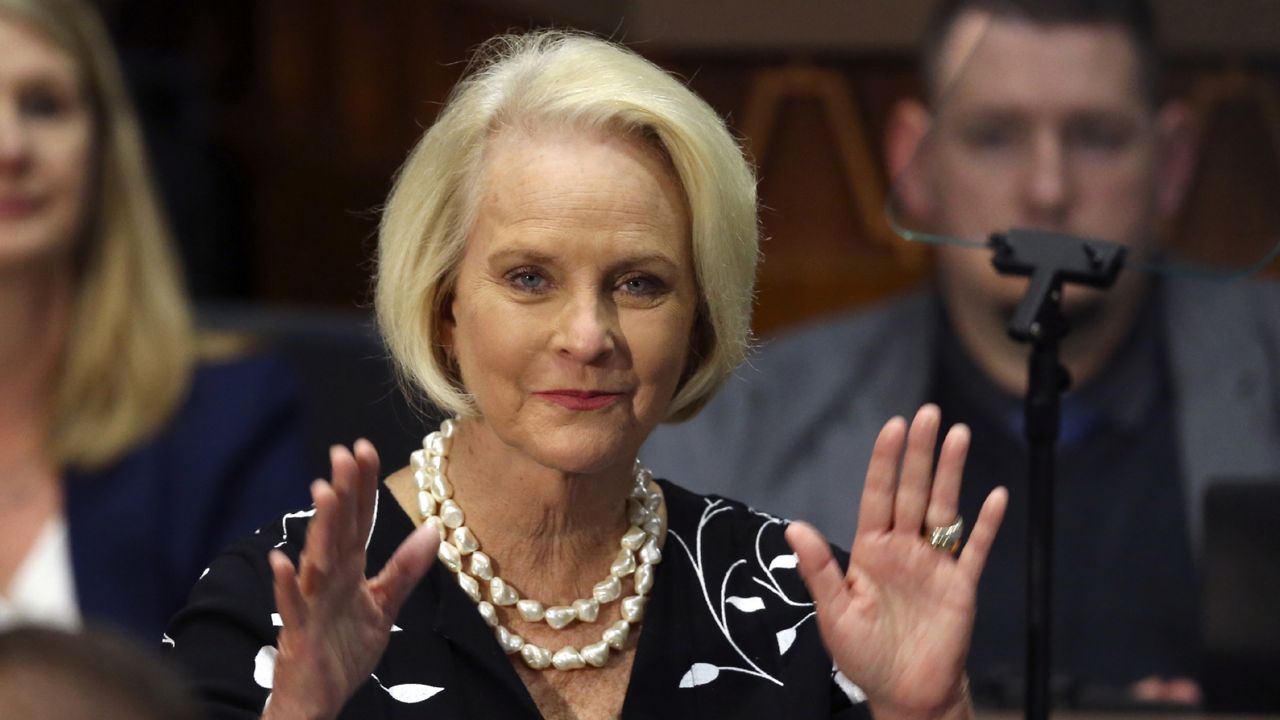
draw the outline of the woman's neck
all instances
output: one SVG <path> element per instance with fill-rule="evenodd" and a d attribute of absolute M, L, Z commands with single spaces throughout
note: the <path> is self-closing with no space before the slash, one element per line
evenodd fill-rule
<path fill-rule="evenodd" d="M 589 596 L 592 585 L 608 574 L 609 565 L 619 552 L 618 540 L 627 528 L 626 501 L 632 486 L 632 460 L 597 474 L 585 475 L 564 473 L 544 467 L 504 443 L 473 421 L 463 421 L 449 454 L 448 477 L 453 484 L 455 497 L 465 512 L 467 526 L 475 530 L 484 551 L 493 558 L 498 574 L 518 587 L 522 594 L 553 602 Z"/>
<path fill-rule="evenodd" d="M 0 480 L 26 474 L 19 471 L 37 461 L 47 462 L 57 376 L 69 330 L 73 297 L 70 268 L 63 262 L 31 263 L 21 268 L 0 269 Z"/>

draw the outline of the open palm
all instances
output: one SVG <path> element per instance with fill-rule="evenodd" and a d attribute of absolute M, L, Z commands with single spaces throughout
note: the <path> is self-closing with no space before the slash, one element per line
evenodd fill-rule
<path fill-rule="evenodd" d="M 366 682 L 386 648 L 393 621 L 405 599 L 430 566 L 439 543 L 434 531 L 423 526 L 408 537 L 376 578 L 365 577 L 365 543 L 371 529 L 378 477 L 378 457 L 370 442 L 357 441 L 354 454 L 336 446 L 331 452 L 332 484 L 316 481 L 312 488 L 316 511 L 309 524 L 305 545 L 296 570 L 285 554 L 274 551 L 270 557 L 276 600 L 283 624 L 279 637 L 272 698 L 264 717 L 334 717 L 359 686 Z"/>
<path fill-rule="evenodd" d="M 877 717 L 940 717 L 968 712 L 964 667 L 973 625 L 977 582 L 1008 503 L 1005 489 L 996 488 L 985 502 L 964 551 L 957 557 L 933 547 L 921 533 L 922 527 L 949 525 L 956 519 L 962 470 L 970 436 L 966 427 L 954 426 L 944 441 L 935 474 L 933 456 L 941 412 L 929 404 L 920 410 L 907 433 L 906 422 L 899 418 L 889 421 L 879 435 L 868 470 L 848 572 L 842 572 L 821 535 L 811 527 L 797 522 L 786 533 L 799 558 L 800 570 L 814 599 L 822 637 L 838 668 L 865 691 Z"/>

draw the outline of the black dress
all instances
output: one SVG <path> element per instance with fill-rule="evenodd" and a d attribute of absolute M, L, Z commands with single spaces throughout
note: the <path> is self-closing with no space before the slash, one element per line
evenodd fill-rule
<path fill-rule="evenodd" d="M 622 718 L 869 718 L 859 690 L 835 670 L 819 636 L 811 602 L 795 568 L 795 559 L 783 537 L 785 522 L 724 498 L 699 496 L 660 480 L 667 500 L 668 532 L 643 622 L 622 712 Z M 396 622 L 385 654 L 368 682 L 349 701 L 341 717 L 367 719 L 539 718 L 538 710 L 495 638 L 449 571 L 436 563 L 408 599 Z M 164 643 L 189 676 L 212 718 L 257 718 L 268 698 L 273 674 L 277 624 L 267 552 L 277 546 L 297 561 L 311 511 L 289 515 L 240 543 L 218 559 L 196 586 L 187 607 L 175 617 Z M 369 575 L 376 574 L 415 525 L 383 486 L 367 551 Z"/>

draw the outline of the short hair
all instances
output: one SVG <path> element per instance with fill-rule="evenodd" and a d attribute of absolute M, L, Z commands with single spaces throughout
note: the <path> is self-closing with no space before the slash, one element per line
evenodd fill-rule
<path fill-rule="evenodd" d="M 169 419 L 189 386 L 195 355 L 191 316 L 169 234 L 148 171 L 141 135 L 116 56 L 102 21 L 92 6 L 82 0 L 0 0 L 0 19 L 18 22 L 47 40 L 72 59 L 92 118 L 94 131 L 90 189 L 76 246 L 75 293 L 71 328 L 56 383 L 50 451 L 59 466 L 102 467 L 153 434 Z"/>
<path fill-rule="evenodd" d="M 435 123 L 422 137 L 399 172 L 382 217 L 379 235 L 375 304 L 381 331 L 403 378 L 439 408 L 459 415 L 474 415 L 475 407 L 439 340 L 439 324 L 452 292 L 478 201 L 482 159 L 488 143 L 505 128 L 556 125 L 630 134 L 650 141 L 671 161 L 688 203 L 694 268 L 699 298 L 689 362 L 665 419 L 678 422 L 695 414 L 746 356 L 759 241 L 755 176 L 721 118 L 706 103 L 669 74 L 628 49 L 589 35 L 546 30 L 495 38 L 481 47 L 470 71 L 454 89 Z"/>
<path fill-rule="evenodd" d="M 30 719 L 91 717 L 107 720 L 195 720 L 198 716 L 196 708 L 177 675 L 157 657 L 123 637 L 103 630 L 67 631 L 29 626 L 0 631 L 0 716 Z"/>
<path fill-rule="evenodd" d="M 926 98 L 935 103 L 945 90 L 941 85 L 941 57 L 956 20 L 966 12 L 977 11 L 998 19 L 1019 19 L 1040 26 L 1071 24 L 1077 25 L 1114 26 L 1124 30 L 1130 39 L 1138 62 L 1138 82 L 1145 101 L 1155 108 L 1163 98 L 1162 63 L 1156 19 L 1147 0 L 940 0 L 931 16 L 919 48 L 919 60 L 926 87 Z"/>

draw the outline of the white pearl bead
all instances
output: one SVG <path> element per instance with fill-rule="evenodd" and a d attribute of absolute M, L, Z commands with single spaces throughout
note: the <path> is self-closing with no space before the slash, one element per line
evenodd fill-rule
<path fill-rule="evenodd" d="M 621 547 L 629 551 L 635 551 L 642 547 L 644 543 L 648 538 L 648 534 L 641 527 L 633 525 L 624 535 L 620 542 Z"/>
<path fill-rule="evenodd" d="M 479 544 L 477 539 L 467 526 L 461 526 L 453 531 L 451 539 L 452 543 L 456 546 L 462 555 L 468 555 L 479 549 Z"/>
<path fill-rule="evenodd" d="M 644 507 L 642 503 L 638 500 L 633 498 L 628 500 L 628 520 L 633 525 L 641 525 L 648 516 L 649 512 Z"/>
<path fill-rule="evenodd" d="M 461 556 L 456 547 L 445 541 L 441 541 L 438 550 L 438 557 L 450 571 L 457 573 L 461 568 Z"/>
<path fill-rule="evenodd" d="M 413 473 L 416 485 L 419 490 L 427 489 L 430 478 L 429 473 L 424 469 L 416 469 Z"/>
<path fill-rule="evenodd" d="M 496 629 L 496 635 L 500 645 L 506 654 L 513 654 L 522 650 L 527 645 L 522 637 L 507 630 L 504 626 L 498 625 Z"/>
<path fill-rule="evenodd" d="M 610 572 L 615 578 L 621 578 L 635 571 L 636 565 L 635 557 L 630 551 L 623 549 L 619 553 L 616 559 L 611 565 Z"/>
<path fill-rule="evenodd" d="M 579 669 L 585 666 L 584 659 L 576 648 L 569 646 L 565 646 L 555 653 L 552 659 L 553 666 L 558 670 L 565 671 Z"/>
<path fill-rule="evenodd" d="M 496 627 L 499 622 L 495 607 L 487 601 L 482 600 L 477 603 L 477 610 L 488 626 L 492 627 Z"/>
<path fill-rule="evenodd" d="M 426 466 L 426 453 L 422 450 L 414 450 L 411 454 L 411 465 L 416 469 L 420 469 Z"/>
<path fill-rule="evenodd" d="M 436 534 L 439 539 L 444 540 L 446 536 L 446 529 L 443 523 L 438 516 L 431 516 L 424 519 L 424 524 L 434 529 Z"/>
<path fill-rule="evenodd" d="M 656 513 L 662 501 L 662 496 L 657 494 L 648 494 L 642 501 L 643 505 L 648 512 L 652 513 Z"/>
<path fill-rule="evenodd" d="M 440 475 L 444 475 L 447 465 L 447 457 L 440 455 L 436 455 L 428 453 L 426 460 L 426 467 L 431 470 Z"/>
<path fill-rule="evenodd" d="M 581 654 L 585 662 L 593 667 L 601 667 L 606 664 L 609 656 L 609 644 L 604 640 L 582 647 Z"/>
<path fill-rule="evenodd" d="M 445 499 L 440 506 L 439 516 L 447 528 L 455 529 L 463 525 L 464 521 L 464 515 L 461 509 L 456 502 L 450 499 Z"/>
<path fill-rule="evenodd" d="M 471 598 L 473 602 L 478 602 L 482 601 L 481 591 L 477 580 L 464 572 L 459 572 L 457 576 L 459 585 L 467 595 Z"/>
<path fill-rule="evenodd" d="M 616 577 L 611 577 L 594 585 L 592 592 L 594 600 L 602 604 L 611 602 L 619 597 L 621 592 L 621 581 Z"/>
<path fill-rule="evenodd" d="M 428 488 L 438 502 L 443 502 L 452 497 L 452 489 L 451 485 L 445 476 L 441 473 L 437 473 L 428 475 Z"/>
<path fill-rule="evenodd" d="M 490 580 L 490 598 L 495 605 L 502 606 L 510 606 L 515 604 L 519 599 L 519 595 L 512 587 L 499 577 L 495 576 Z"/>
<path fill-rule="evenodd" d="M 598 616 L 600 604 L 593 599 L 581 599 L 573 601 L 573 608 L 575 611 L 577 619 L 581 622 L 588 623 L 595 622 Z"/>
<path fill-rule="evenodd" d="M 651 538 L 661 536 L 663 529 L 663 523 L 660 517 L 655 514 L 648 517 L 644 522 L 642 526 L 645 531 Z"/>
<path fill-rule="evenodd" d="M 439 431 L 444 438 L 452 438 L 456 431 L 456 422 L 452 419 L 445 419 L 442 423 Z"/>
<path fill-rule="evenodd" d="M 620 651 L 624 648 L 629 633 L 630 623 L 625 620 L 620 620 L 603 632 L 603 639 L 612 649 Z"/>
<path fill-rule="evenodd" d="M 557 630 L 564 628 L 573 622 L 577 617 L 577 612 L 573 607 L 567 606 L 555 606 L 546 609 L 544 618 L 548 625 Z"/>
<path fill-rule="evenodd" d="M 436 510 L 436 502 L 429 492 L 421 489 L 418 493 L 418 503 L 420 514 L 424 517 L 428 517 L 434 515 Z"/>
<path fill-rule="evenodd" d="M 621 605 L 621 612 L 624 619 L 632 623 L 637 623 L 641 621 L 647 600 L 647 598 L 638 595 L 628 597 L 623 599 Z"/>
<path fill-rule="evenodd" d="M 542 620 L 545 614 L 545 609 L 542 603 L 536 600 L 530 599 L 521 599 L 516 604 L 517 611 L 524 620 L 530 622 L 538 622 Z"/>
<path fill-rule="evenodd" d="M 652 588 L 654 583 L 654 570 L 652 565 L 648 563 L 643 563 L 636 570 L 633 580 L 636 593 L 640 595 L 647 595 Z"/>
<path fill-rule="evenodd" d="M 449 448 L 447 440 L 437 431 L 429 434 L 424 440 L 424 449 L 429 453 L 436 455 L 447 456 Z"/>
<path fill-rule="evenodd" d="M 656 564 L 661 563 L 662 555 L 655 538 L 651 538 L 639 551 L 639 558 L 644 563 L 651 564 Z"/>
<path fill-rule="evenodd" d="M 470 572 L 480 580 L 488 582 L 493 579 L 492 563 L 490 558 L 484 552 L 477 550 L 470 555 Z"/>
<path fill-rule="evenodd" d="M 538 670 L 544 669 L 550 665 L 552 660 L 552 654 L 546 649 L 531 643 L 525 643 L 520 650 L 521 656 L 527 666 L 533 669 Z"/>

